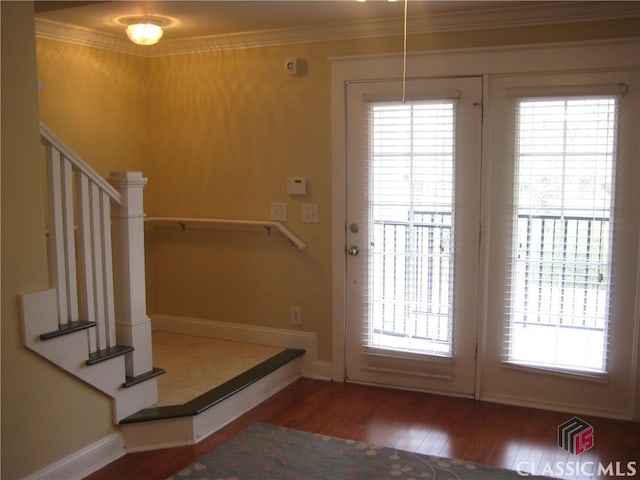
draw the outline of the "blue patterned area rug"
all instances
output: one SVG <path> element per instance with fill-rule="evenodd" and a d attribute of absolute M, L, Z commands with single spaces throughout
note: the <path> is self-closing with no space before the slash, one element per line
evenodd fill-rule
<path fill-rule="evenodd" d="M 250 426 L 170 478 L 174 480 L 208 479 L 213 480 L 378 480 L 389 479 L 408 480 L 412 479 L 445 480 L 511 480 L 524 478 L 516 472 L 467 462 L 424 455 L 347 440 L 303 432 L 272 425 L 258 423 Z M 544 477 L 525 477 L 530 479 Z"/>

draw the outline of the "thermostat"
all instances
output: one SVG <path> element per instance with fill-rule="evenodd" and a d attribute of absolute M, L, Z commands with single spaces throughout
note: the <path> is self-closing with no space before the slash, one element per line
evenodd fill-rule
<path fill-rule="evenodd" d="M 307 182 L 305 178 L 297 177 L 287 178 L 287 193 L 290 195 L 306 195 L 307 191 Z"/>

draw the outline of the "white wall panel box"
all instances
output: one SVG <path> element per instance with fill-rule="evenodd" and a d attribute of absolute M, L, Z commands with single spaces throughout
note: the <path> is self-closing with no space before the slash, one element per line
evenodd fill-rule
<path fill-rule="evenodd" d="M 301 71 L 301 59 L 297 58 L 290 58 L 286 60 L 285 64 L 285 68 L 288 74 L 291 75 L 297 75 L 302 72 Z"/>
<path fill-rule="evenodd" d="M 307 195 L 307 181 L 305 178 L 297 177 L 287 178 L 287 193 L 290 195 Z"/>

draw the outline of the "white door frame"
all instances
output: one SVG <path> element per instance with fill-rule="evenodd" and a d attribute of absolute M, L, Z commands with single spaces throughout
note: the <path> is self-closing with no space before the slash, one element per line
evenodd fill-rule
<path fill-rule="evenodd" d="M 347 321 L 346 366 L 348 380 L 353 382 L 395 385 L 401 388 L 420 389 L 464 396 L 473 396 L 476 362 L 475 357 L 477 314 L 478 241 L 480 182 L 482 77 L 409 78 L 405 89 L 410 102 L 447 102 L 451 108 L 453 141 L 451 153 L 452 208 L 451 245 L 445 251 L 453 254 L 448 265 L 452 281 L 457 283 L 448 293 L 452 302 L 448 310 L 451 327 L 451 351 L 445 355 L 410 352 L 397 348 L 372 344 L 363 339 L 368 336 L 372 311 L 370 284 L 373 279 L 372 261 L 379 252 L 389 253 L 381 243 L 372 248 L 374 211 L 371 185 L 373 170 L 368 163 L 369 143 L 358 141 L 372 134 L 367 122 L 373 105 L 378 101 L 399 100 L 402 87 L 401 80 L 352 83 L 348 85 L 348 106 L 349 136 L 347 188 L 348 223 L 357 222 L 360 226 L 358 232 L 348 232 L 349 245 L 360 245 L 357 257 L 349 257 L 347 264 Z M 426 159 L 414 159 L 417 172 L 426 167 L 418 165 Z M 387 211 L 382 218 L 400 220 Z M 409 218 L 406 210 L 401 216 L 405 221 Z M 418 209 L 430 209 L 425 204 Z"/>
<path fill-rule="evenodd" d="M 487 90 L 490 78 L 495 75 L 534 72 L 562 72 L 630 68 L 637 68 L 640 55 L 640 39 L 635 39 L 557 43 L 552 44 L 470 49 L 458 49 L 413 53 L 408 56 L 407 76 L 439 77 L 472 75 L 485 77 L 483 97 L 485 113 L 490 106 L 487 102 Z M 332 380 L 345 381 L 345 305 L 346 185 L 346 110 L 345 85 L 352 81 L 399 78 L 402 71 L 402 56 L 398 54 L 332 58 L 332 65 L 332 301 Z M 478 348 L 481 359 L 484 347 L 484 290 L 479 301 Z M 483 159 L 488 155 L 488 128 L 486 122 L 483 126 Z M 485 259 L 481 253 L 480 278 L 484 279 L 486 275 Z M 481 219 L 484 225 L 488 215 L 487 206 L 482 205 Z M 640 355 L 634 366 L 637 373 L 636 377 L 640 378 Z M 476 386 L 478 386 L 483 367 L 479 364 L 477 370 Z M 640 385 L 636 385 L 636 404 L 640 404 Z M 640 328 L 636 327 L 636 346 L 640 345 Z M 483 188 L 487 188 L 487 175 L 483 175 Z M 476 387 L 476 398 L 481 394 L 480 389 Z M 640 410 L 634 414 L 640 420 Z M 638 319 L 637 310 L 634 316 Z"/>

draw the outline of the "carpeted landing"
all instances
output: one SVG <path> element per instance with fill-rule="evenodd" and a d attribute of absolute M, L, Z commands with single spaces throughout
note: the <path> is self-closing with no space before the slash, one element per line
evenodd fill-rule
<path fill-rule="evenodd" d="M 158 406 L 180 405 L 184 404 L 241 374 L 283 351 L 284 349 L 260 345 L 162 332 L 153 332 L 153 347 L 154 363 L 164 368 L 166 373 L 158 378 Z"/>

